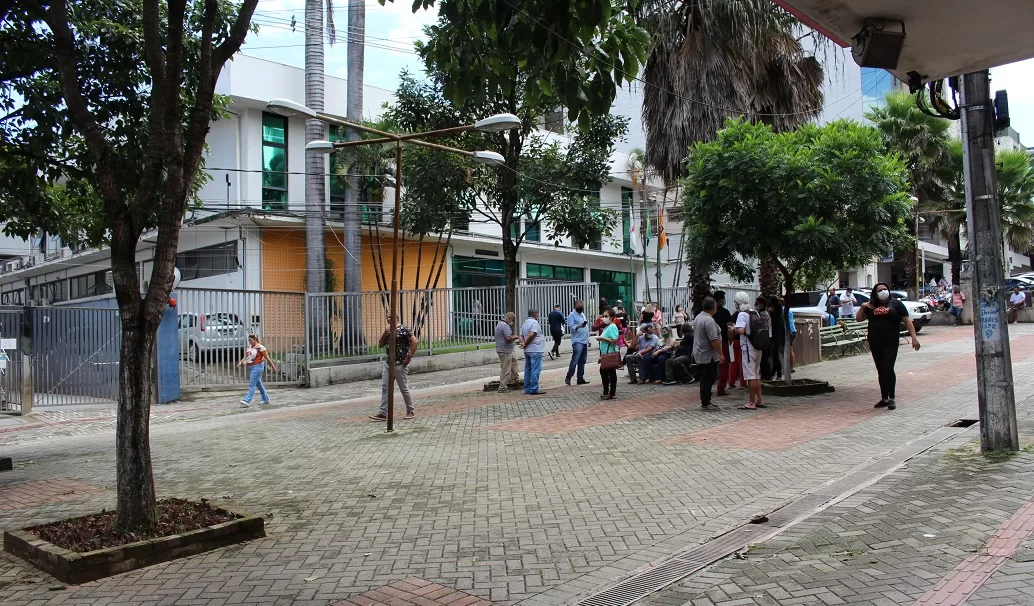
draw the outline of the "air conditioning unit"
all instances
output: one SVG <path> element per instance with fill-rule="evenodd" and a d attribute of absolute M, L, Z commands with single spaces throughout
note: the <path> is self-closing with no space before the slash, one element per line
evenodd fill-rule
<path fill-rule="evenodd" d="M 35 253 L 30 256 L 30 265 L 35 266 L 41 265 L 46 261 L 46 257 L 44 253 Z"/>
<path fill-rule="evenodd" d="M 105 274 L 104 278 L 106 286 L 113 289 L 113 278 L 112 271 L 108 270 Z"/>
<path fill-rule="evenodd" d="M 65 246 L 60 249 L 60 258 L 66 258 L 72 256 L 72 251 L 70 247 Z"/>

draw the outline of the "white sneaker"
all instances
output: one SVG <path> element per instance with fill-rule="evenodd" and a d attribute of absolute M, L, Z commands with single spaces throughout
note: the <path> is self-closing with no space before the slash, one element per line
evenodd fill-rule
<path fill-rule="evenodd" d="M 250 403 L 248 401 L 241 399 L 243 400 L 240 400 L 241 407 L 246 408 L 250 407 Z"/>
<path fill-rule="evenodd" d="M 263 405 L 270 405 L 270 400 L 264 400 L 260 403 Z"/>

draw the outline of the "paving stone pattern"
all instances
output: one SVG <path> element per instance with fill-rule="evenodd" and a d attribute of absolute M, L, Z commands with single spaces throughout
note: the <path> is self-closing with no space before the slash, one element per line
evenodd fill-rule
<path fill-rule="evenodd" d="M 618 401 L 600 403 L 598 374 L 590 372 L 591 386 L 563 386 L 564 359 L 544 375 L 545 397 L 472 393 L 473 386 L 439 385 L 416 391 L 417 419 L 399 422 L 395 434 L 386 434 L 382 424 L 359 420 L 376 408 L 376 396 L 348 386 L 327 387 L 325 403 L 305 403 L 306 390 L 280 390 L 278 399 L 298 402 L 270 410 L 158 423 L 152 427 L 152 447 L 158 495 L 202 498 L 266 516 L 268 538 L 53 592 L 53 581 L 5 555 L 0 558 L 0 599 L 6 604 L 334 604 L 413 577 L 495 603 L 562 604 L 578 599 L 742 523 L 753 513 L 765 512 L 951 421 L 976 414 L 975 381 L 952 382 L 972 369 L 972 333 L 959 330 L 916 353 L 903 350 L 898 362 L 900 386 L 923 379 L 924 389 L 891 411 L 811 437 L 790 448 L 764 450 L 741 445 L 668 444 L 666 440 L 723 426 L 760 421 L 795 407 L 835 401 L 848 389 L 860 389 L 852 399 L 875 401 L 875 373 L 869 356 L 855 356 L 803 368 L 800 376 L 833 380 L 838 394 L 780 401 L 762 413 L 734 409 L 747 398 L 744 390 L 734 390 L 717 413 L 700 411 L 695 386 L 618 386 Z M 42 429 L 0 434 L 3 449 L 16 460 L 16 469 L 0 477 L 0 487 L 61 477 L 103 489 L 71 501 L 49 502 L 0 512 L 0 528 L 19 527 L 112 507 L 114 483 L 113 436 L 109 426 L 96 426 L 92 432 L 52 436 Z M 1008 492 L 1029 479 L 1011 475 L 1019 458 L 980 480 L 1000 488 L 1002 496 L 987 504 L 976 488 L 944 490 L 942 527 L 973 509 L 964 544 L 976 549 L 1031 496 Z M 942 538 L 927 554 L 938 561 L 907 595 L 916 600 L 970 554 Z M 1030 396 L 1034 329 L 1013 330 L 1018 395 Z M 921 500 L 920 492 L 881 492 L 880 512 L 898 499 Z M 898 540 L 910 517 L 888 523 L 879 543 Z M 1023 576 L 1019 561 L 1005 564 L 980 591 L 993 586 L 999 575 Z M 958 464 L 984 472 L 982 459 Z M 7 435 L 33 436 L 18 444 L 6 443 Z M 927 509 L 907 502 L 911 516 Z M 208 407 L 201 399 L 183 407 Z"/>
<path fill-rule="evenodd" d="M 492 603 L 472 595 L 415 577 L 386 585 L 352 597 L 333 606 L 369 606 L 375 604 L 386 604 L 393 606 L 490 606 Z"/>

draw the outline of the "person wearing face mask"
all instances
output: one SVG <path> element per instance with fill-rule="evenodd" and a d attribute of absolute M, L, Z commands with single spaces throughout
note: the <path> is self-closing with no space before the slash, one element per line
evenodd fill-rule
<path fill-rule="evenodd" d="M 584 305 L 582 300 L 577 300 L 573 311 L 567 316 L 566 320 L 568 331 L 571 336 L 572 355 L 565 381 L 567 385 L 571 385 L 571 380 L 577 372 L 577 385 L 588 384 L 584 377 L 585 366 L 589 341 L 588 321 L 584 314 Z"/>
<path fill-rule="evenodd" d="M 950 301 L 951 305 L 950 312 L 955 319 L 954 326 L 960 326 L 962 323 L 962 318 L 966 296 L 962 293 L 959 286 L 956 285 L 952 287 L 952 293 L 950 297 Z"/>
<path fill-rule="evenodd" d="M 868 340 L 872 356 L 877 370 L 881 394 L 881 399 L 875 404 L 875 408 L 886 408 L 891 411 L 896 408 L 895 398 L 896 378 L 894 368 L 898 352 L 900 327 L 903 321 L 910 335 L 913 348 L 918 351 L 920 347 L 914 326 L 904 305 L 899 301 L 891 299 L 888 284 L 878 282 L 873 289 L 874 297 L 859 308 L 856 314 L 856 321 L 868 321 Z"/>
<path fill-rule="evenodd" d="M 619 330 L 617 324 L 614 320 L 614 311 L 609 309 L 603 313 L 603 322 L 605 327 L 601 335 L 597 337 L 601 356 L 613 353 L 618 352 L 618 348 Z M 600 399 L 607 400 L 614 399 L 616 390 L 617 380 L 617 368 L 611 368 L 605 370 L 601 368 L 600 373 L 603 386 L 603 394 Z"/>

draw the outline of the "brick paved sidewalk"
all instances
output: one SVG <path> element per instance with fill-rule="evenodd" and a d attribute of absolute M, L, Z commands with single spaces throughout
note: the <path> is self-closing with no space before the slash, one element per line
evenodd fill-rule
<path fill-rule="evenodd" d="M 151 431 L 158 494 L 207 499 L 266 516 L 268 538 L 57 591 L 49 591 L 54 581 L 5 555 L 0 555 L 0 601 L 6 604 L 330 604 L 379 602 L 560 604 L 574 601 L 724 532 L 879 457 L 883 457 L 952 420 L 976 414 L 971 332 L 946 328 L 925 333 L 922 353 L 902 350 L 898 363 L 900 397 L 898 411 L 873 413 L 875 374 L 870 357 L 858 356 L 806 367 L 800 375 L 830 379 L 838 388 L 835 394 L 777 401 L 766 411 L 736 411 L 746 394 L 736 389 L 717 412 L 700 411 L 695 388 L 618 385 L 618 400 L 600 403 L 598 376 L 590 371 L 591 386 L 563 386 L 561 369 L 546 377 L 547 397 L 472 393 L 470 385 L 424 389 L 417 398 L 417 420 L 400 422 L 394 435 L 364 418 L 373 408 L 375 396 L 215 417 L 159 423 Z M 1030 497 L 1030 478 L 1017 476 L 1028 454 L 991 468 L 980 459 L 964 456 L 936 458 L 924 474 L 907 475 L 925 459 L 858 495 L 858 532 L 874 515 L 902 508 L 884 523 L 889 538 L 866 543 L 868 550 L 926 546 L 914 532 L 934 533 L 923 585 L 910 575 L 911 590 L 899 592 L 914 602 L 972 555 L 963 548 L 979 549 Z M 0 503 L 17 501 L 17 507 L 0 509 L 0 528 L 19 527 L 113 507 L 114 470 L 111 431 L 102 429 L 57 440 L 39 439 L 11 446 L 18 468 L 0 475 Z M 1034 391 L 1034 331 L 1020 326 L 1012 339 L 1018 396 L 1024 400 Z M 1024 572 L 1007 561 L 981 589 L 991 591 L 998 574 L 1014 585 Z M 722 580 L 741 573 L 733 560 L 706 573 Z M 1004 550 L 1016 541 L 1010 525 L 991 546 Z M 931 479 L 943 469 L 962 471 L 942 488 Z M 833 551 L 810 576 L 821 585 L 821 572 L 838 561 Z M 810 528 L 805 523 L 774 540 L 792 541 Z M 1034 405 L 1026 399 L 1020 407 L 1027 430 Z M 745 563 L 770 564 L 779 573 L 775 555 L 760 562 L 750 553 Z M 817 524 L 811 531 L 840 532 L 831 524 Z M 957 527 L 960 539 L 943 539 Z M 812 520 L 840 512 L 833 507 Z M 979 515 L 956 519 L 971 509 Z M 924 511 L 942 518 L 921 519 Z"/>

